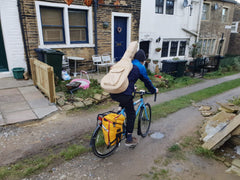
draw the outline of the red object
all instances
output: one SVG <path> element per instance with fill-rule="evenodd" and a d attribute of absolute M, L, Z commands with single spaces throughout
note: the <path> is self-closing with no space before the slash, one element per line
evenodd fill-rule
<path fill-rule="evenodd" d="M 104 0 L 99 0 L 98 3 L 99 4 L 104 4 Z"/>
<path fill-rule="evenodd" d="M 91 6 L 93 1 L 94 0 L 84 0 L 84 4 L 88 5 L 86 6 Z"/>
<path fill-rule="evenodd" d="M 69 6 L 73 1 L 74 0 L 64 0 Z"/>
<path fill-rule="evenodd" d="M 153 75 L 158 78 L 162 78 L 162 76 L 160 75 Z"/>

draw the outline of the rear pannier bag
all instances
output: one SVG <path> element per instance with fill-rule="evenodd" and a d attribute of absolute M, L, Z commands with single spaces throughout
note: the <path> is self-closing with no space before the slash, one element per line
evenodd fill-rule
<path fill-rule="evenodd" d="M 115 145 L 115 144 L 121 140 L 122 136 L 123 129 L 123 125 L 125 118 L 122 114 L 110 113 L 109 114 L 103 117 L 102 124 L 102 129 L 104 137 L 104 138 L 106 145 L 111 146 Z"/>

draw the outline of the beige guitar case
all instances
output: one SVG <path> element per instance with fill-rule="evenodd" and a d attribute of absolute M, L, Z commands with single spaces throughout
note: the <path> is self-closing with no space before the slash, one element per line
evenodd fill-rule
<path fill-rule="evenodd" d="M 102 78 L 101 82 L 101 86 L 104 90 L 104 91 L 115 94 L 120 93 L 126 90 L 129 84 L 128 79 L 128 75 L 132 69 L 133 65 L 132 64 L 132 60 L 134 56 L 137 51 L 138 46 L 138 42 L 136 41 L 132 42 L 131 42 L 124 54 L 122 58 L 122 59 L 112 66 L 109 72 Z"/>

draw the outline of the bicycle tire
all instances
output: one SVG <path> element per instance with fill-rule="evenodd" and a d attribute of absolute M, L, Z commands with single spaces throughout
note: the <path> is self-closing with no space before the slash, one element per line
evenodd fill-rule
<path fill-rule="evenodd" d="M 110 156 L 117 148 L 118 147 L 118 143 L 114 144 L 116 145 L 111 146 L 107 146 L 104 140 L 104 138 L 101 125 L 98 125 L 93 134 L 91 140 L 91 144 L 93 153 L 98 157 L 103 158 Z"/>
<path fill-rule="evenodd" d="M 142 107 L 139 114 L 138 119 L 138 134 L 142 136 L 142 137 L 146 137 L 149 131 L 151 122 L 151 107 L 149 103 L 146 103 L 145 105 L 147 112 L 147 113 L 149 117 L 147 118 L 146 116 L 145 109 Z"/>

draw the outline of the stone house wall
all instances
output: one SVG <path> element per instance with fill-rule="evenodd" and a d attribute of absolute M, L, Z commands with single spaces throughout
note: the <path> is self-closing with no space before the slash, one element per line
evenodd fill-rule
<path fill-rule="evenodd" d="M 105 0 L 103 5 L 99 5 L 97 11 L 97 26 L 98 48 L 98 54 L 102 54 L 105 52 L 111 53 L 112 44 L 111 39 L 111 24 L 112 12 L 130 13 L 132 14 L 131 19 L 132 20 L 131 25 L 132 25 L 131 30 L 131 41 L 135 41 L 138 40 L 139 28 L 140 13 L 141 1 L 137 0 L 120 0 L 121 3 L 119 7 L 114 6 L 115 0 Z M 37 58 L 37 54 L 34 49 L 39 47 L 39 42 L 38 29 L 36 13 L 35 4 L 35 0 L 21 0 L 22 10 L 22 16 L 24 24 L 24 28 L 26 36 L 27 46 L 30 59 L 32 57 Z M 92 61 L 91 57 L 95 52 L 93 47 L 78 47 L 74 48 L 65 48 L 55 49 L 63 52 L 67 56 L 79 56 L 85 58 L 85 61 L 78 64 L 78 70 L 88 70 L 92 69 Z M 66 3 L 62 0 L 40 0 L 44 2 L 61 3 Z M 85 5 L 83 0 L 74 0 L 72 5 Z M 109 28 L 103 28 L 103 22 L 109 22 Z M 92 4 L 92 13 L 93 13 L 92 17 L 94 18 L 94 8 Z M 94 32 L 94 19 L 93 22 L 93 30 Z M 95 35 L 93 32 L 93 40 Z"/>
<path fill-rule="evenodd" d="M 208 20 L 201 21 L 200 31 L 200 35 L 199 38 L 214 38 L 216 39 L 215 52 L 216 56 L 218 53 L 218 48 L 219 42 L 223 34 L 224 43 L 221 51 L 221 55 L 225 55 L 227 53 L 230 36 L 232 23 L 234 8 L 235 4 L 230 2 L 224 1 L 212 1 L 207 0 L 203 2 L 205 3 L 209 3 L 210 5 L 210 19 Z M 228 20 L 227 22 L 221 22 L 221 19 L 222 7 L 226 7 L 229 9 Z M 217 2 L 218 7 L 219 8 L 215 10 L 213 7 Z"/>
<path fill-rule="evenodd" d="M 240 55 L 240 50 L 239 52 L 240 46 L 240 4 L 237 4 L 234 11 L 233 21 L 237 21 L 239 22 L 238 24 L 238 28 L 237 33 L 231 33 L 230 38 L 230 40 L 228 50 L 228 54 L 231 55 Z"/>

